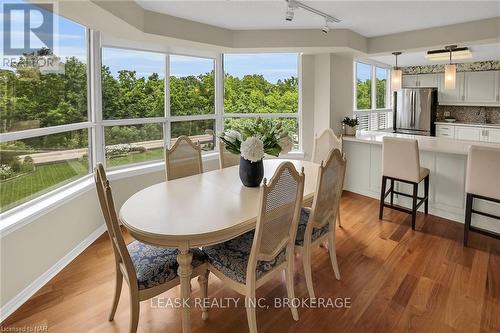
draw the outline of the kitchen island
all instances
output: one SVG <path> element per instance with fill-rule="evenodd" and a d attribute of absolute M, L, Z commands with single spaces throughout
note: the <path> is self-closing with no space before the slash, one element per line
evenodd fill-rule
<path fill-rule="evenodd" d="M 379 199 L 381 187 L 382 161 L 382 140 L 384 136 L 418 139 L 421 165 L 430 169 L 429 213 L 438 216 L 462 223 L 464 223 L 465 209 L 465 182 L 467 162 L 467 153 L 470 146 L 475 145 L 500 148 L 500 144 L 460 140 L 437 137 L 431 137 L 373 131 L 358 131 L 357 136 L 344 136 L 344 149 L 347 159 L 347 169 L 344 189 L 360 194 Z M 498 233 L 500 233 L 500 221 L 473 214 L 472 224 L 480 228 Z M 500 215 L 500 205 L 484 201 L 476 200 L 475 207 L 479 209 L 493 214 Z M 410 208 L 410 199 L 395 195 L 395 203 Z M 406 184 L 401 183 L 395 186 L 399 190 L 410 194 L 410 187 Z M 423 183 L 419 187 L 419 196 L 423 196 Z M 500 178 L 500 165 L 498 169 Z M 424 211 L 422 206 L 419 211 Z"/>

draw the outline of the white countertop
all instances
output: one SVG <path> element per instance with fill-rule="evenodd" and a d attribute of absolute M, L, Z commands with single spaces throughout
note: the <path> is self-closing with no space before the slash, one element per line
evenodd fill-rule
<path fill-rule="evenodd" d="M 381 144 L 384 136 L 403 138 L 409 138 L 417 140 L 421 151 L 437 152 L 463 155 L 467 155 L 470 146 L 474 145 L 481 146 L 491 147 L 500 149 L 500 144 L 483 142 L 452 139 L 437 137 L 422 136 L 387 132 L 375 131 L 366 131 L 357 131 L 356 136 L 343 136 L 343 140 L 349 142 L 355 142 L 373 144 Z"/>
<path fill-rule="evenodd" d="M 500 124 L 482 123 L 474 123 L 454 122 L 435 122 L 436 125 L 447 125 L 458 126 L 477 127 L 497 128 L 500 128 Z"/>

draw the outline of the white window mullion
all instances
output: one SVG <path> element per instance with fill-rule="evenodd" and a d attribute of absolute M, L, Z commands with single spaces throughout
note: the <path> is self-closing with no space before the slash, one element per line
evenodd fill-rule
<path fill-rule="evenodd" d="M 170 55 L 167 54 L 165 57 L 165 81 L 164 86 L 165 84 L 164 90 L 165 112 L 164 135 L 165 148 L 170 148 L 171 136 L 171 121 L 170 98 Z"/>
<path fill-rule="evenodd" d="M 223 63 L 224 55 L 219 53 L 215 61 L 215 117 L 215 126 L 216 134 L 221 133 L 224 129 L 224 65 Z M 219 140 L 217 139 L 215 143 L 217 151 L 219 148 Z"/>
<path fill-rule="evenodd" d="M 96 31 L 90 30 L 89 54 L 90 79 L 91 119 L 94 124 L 94 127 L 92 131 L 92 159 L 94 166 L 98 163 L 105 163 L 105 148 L 103 122 L 102 105 L 102 93 L 101 70 L 102 61 L 101 56 L 101 39 L 100 32 Z"/>
<path fill-rule="evenodd" d="M 27 138 L 36 137 L 54 134 L 90 128 L 93 127 L 93 123 L 89 121 L 85 122 L 75 123 L 70 124 L 39 128 L 25 130 L 13 132 L 9 132 L 0 134 L 0 143 L 25 139 Z"/>

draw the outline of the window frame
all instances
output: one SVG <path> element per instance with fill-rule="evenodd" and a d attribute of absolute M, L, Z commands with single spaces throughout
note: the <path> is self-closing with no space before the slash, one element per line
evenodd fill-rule
<path fill-rule="evenodd" d="M 28 208 L 36 205 L 42 202 L 48 198 L 57 195 L 86 180 L 92 175 L 94 163 L 93 149 L 94 145 L 92 138 L 96 125 L 92 120 L 91 95 L 94 75 L 91 66 L 91 45 L 90 40 L 93 30 L 75 21 L 71 20 L 70 21 L 81 26 L 85 31 L 86 57 L 85 56 L 86 64 L 87 80 L 86 84 L 87 88 L 87 121 L 60 125 L 36 128 L 10 132 L 0 133 L 0 143 L 44 136 L 78 130 L 87 130 L 88 134 L 88 170 L 87 174 L 71 181 L 60 185 L 53 189 L 48 191 L 10 208 L 0 213 L 0 221 L 9 217 L 17 214 Z M 3 230 L 3 222 L 0 226 L 0 230 Z"/>
<path fill-rule="evenodd" d="M 54 208 L 73 197 L 89 190 L 93 185 L 92 177 L 94 168 L 97 163 L 106 164 L 104 131 L 106 127 L 116 126 L 139 125 L 153 123 L 163 123 L 163 130 L 164 148 L 171 146 L 171 124 L 175 122 L 203 120 L 214 120 L 216 134 L 224 131 L 224 119 L 229 118 L 260 118 L 275 119 L 292 118 L 297 119 L 298 129 L 298 150 L 293 150 L 288 156 L 302 157 L 302 102 L 301 54 L 297 52 L 298 108 L 296 113 L 224 113 L 224 69 L 223 65 L 224 53 L 208 54 L 196 54 L 166 50 L 151 49 L 146 47 L 136 47 L 123 41 L 117 42 L 113 40 L 109 43 L 102 43 L 103 37 L 100 32 L 83 26 L 85 30 L 86 48 L 87 94 L 87 121 L 83 122 L 23 130 L 12 132 L 0 133 L 0 142 L 5 142 L 83 129 L 87 129 L 89 137 L 88 144 L 88 174 L 60 186 L 0 213 L 0 219 L 8 222 L 0 224 L 0 231 L 11 232 L 25 225 L 37 217 Z M 102 61 L 102 48 L 110 48 L 163 54 L 165 58 L 164 111 L 163 117 L 116 119 L 103 119 L 101 75 Z M 209 114 L 182 116 L 171 116 L 170 111 L 170 55 L 177 55 L 214 60 L 215 86 L 215 113 Z M 111 178 L 121 178 L 140 173 L 159 171 L 162 167 L 162 160 L 152 160 L 143 162 L 127 164 L 110 168 L 109 174 Z M 219 140 L 215 140 L 214 150 L 203 154 L 203 160 L 218 159 Z M 276 55 L 282 52 L 271 52 Z"/>
<path fill-rule="evenodd" d="M 224 126 L 224 120 L 227 118 L 252 118 L 275 119 L 281 119 L 292 118 L 297 120 L 298 130 L 297 128 L 298 141 L 298 151 L 302 151 L 303 146 L 302 139 L 302 98 L 301 59 L 302 61 L 301 53 L 297 53 L 297 64 L 298 96 L 298 107 L 296 113 L 226 113 L 222 112 L 222 127 Z M 224 55 L 229 54 L 246 54 L 250 55 L 253 53 L 225 53 L 221 54 L 222 58 L 221 60 L 222 64 L 222 80 L 224 77 L 225 72 L 224 69 Z M 222 86 L 222 111 L 224 110 L 224 86 Z M 291 52 L 267 52 L 267 54 L 272 54 L 289 53 Z M 292 152 L 296 152 L 297 150 L 292 150 Z M 266 54 L 264 53 L 257 53 L 260 54 Z"/>
<path fill-rule="evenodd" d="M 388 124 L 392 124 L 392 96 L 390 84 L 391 78 L 391 73 L 390 66 L 363 59 L 353 59 L 353 115 L 359 118 L 362 117 L 367 117 L 367 130 L 373 130 L 375 126 L 372 123 L 372 119 L 375 114 L 378 117 L 383 114 L 386 119 L 386 125 L 384 129 L 389 128 Z M 371 94 L 370 99 L 372 108 L 367 109 L 357 109 L 357 64 L 359 63 L 370 66 Z M 377 108 L 376 101 L 376 69 L 378 68 L 387 70 L 386 92 L 385 96 L 386 100 L 386 108 Z M 378 130 L 383 128 L 379 128 L 378 119 L 376 126 Z"/>

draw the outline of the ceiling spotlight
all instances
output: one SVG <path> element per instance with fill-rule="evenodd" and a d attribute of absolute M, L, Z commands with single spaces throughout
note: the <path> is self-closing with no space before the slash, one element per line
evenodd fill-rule
<path fill-rule="evenodd" d="M 328 19 L 325 19 L 325 24 L 322 29 L 322 31 L 324 34 L 328 34 L 329 30 L 330 32 L 330 26 L 329 28 L 328 21 L 329 23 Z"/>
<path fill-rule="evenodd" d="M 287 0 L 287 10 L 285 16 L 286 21 L 292 21 L 294 17 L 294 11 L 297 7 L 295 0 Z"/>
<path fill-rule="evenodd" d="M 290 4 L 287 9 L 285 17 L 286 21 L 292 21 L 294 17 L 294 10 L 292 6 L 291 8 Z"/>

